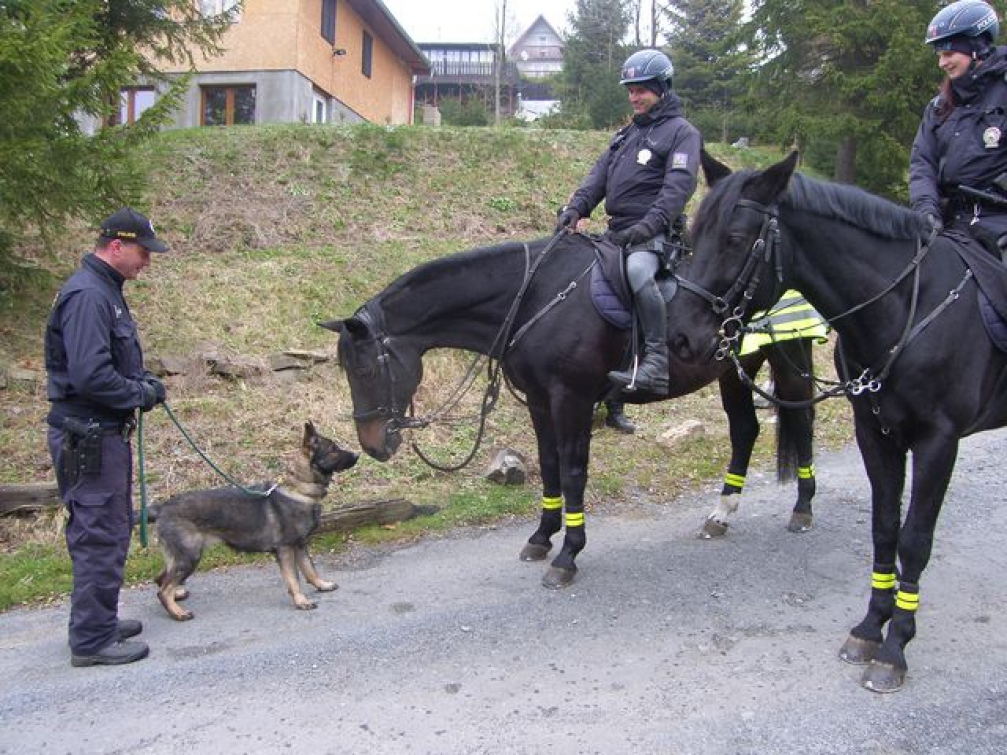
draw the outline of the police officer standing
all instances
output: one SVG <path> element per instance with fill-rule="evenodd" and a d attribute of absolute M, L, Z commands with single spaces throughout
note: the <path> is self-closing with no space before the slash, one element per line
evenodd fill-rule
<path fill-rule="evenodd" d="M 69 514 L 65 535 L 74 573 L 68 634 L 73 666 L 126 664 L 146 657 L 149 651 L 145 642 L 127 639 L 143 631 L 139 620 L 118 620 L 118 603 L 133 522 L 131 433 L 136 409 L 147 411 L 165 400 L 165 386 L 143 366 L 143 357 L 134 322 L 123 296 L 124 281 L 134 279 L 151 263 L 151 252 L 167 252 L 167 245 L 157 237 L 148 218 L 125 207 L 103 220 L 95 250 L 83 258 L 80 268 L 63 286 L 53 302 L 45 338 L 45 358 L 48 375 L 48 443 L 61 495 Z"/>
<path fill-rule="evenodd" d="M 940 10 L 928 25 L 925 42 L 936 50 L 938 65 L 946 74 L 938 95 L 928 104 L 912 147 L 909 190 L 913 208 L 929 217 L 937 229 L 947 225 L 970 231 L 992 246 L 1000 239 L 1000 248 L 1007 246 L 1007 58 L 1007 48 L 995 46 L 999 26 L 995 10 L 983 0 L 959 0 Z M 990 198 L 986 200 L 966 189 L 977 190 Z"/>
<path fill-rule="evenodd" d="M 660 268 L 663 242 L 696 188 L 702 139 L 700 133 L 683 116 L 680 99 L 672 90 L 673 65 L 669 57 L 659 50 L 645 49 L 632 54 L 623 65 L 620 83 L 627 86 L 629 100 L 634 112 L 632 122 L 618 131 L 585 180 L 559 214 L 559 227 L 574 231 L 580 218 L 587 217 L 604 197 L 608 217 L 608 237 L 627 254 L 627 275 L 644 336 L 644 358 L 636 370 L 609 372 L 609 380 L 625 391 L 639 391 L 659 396 L 668 394 L 669 381 L 666 306 L 654 277 Z"/>

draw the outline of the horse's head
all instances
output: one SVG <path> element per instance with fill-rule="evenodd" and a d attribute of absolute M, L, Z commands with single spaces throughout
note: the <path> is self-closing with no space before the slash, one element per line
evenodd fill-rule
<path fill-rule="evenodd" d="M 363 307 L 351 318 L 320 323 L 322 327 L 339 333 L 338 351 L 339 361 L 348 379 L 354 410 L 353 416 L 361 446 L 367 454 L 379 461 L 387 461 L 397 450 L 401 443 L 400 430 L 411 425 L 405 414 L 422 377 L 422 356 L 398 342 L 384 331 L 379 310 Z"/>
<path fill-rule="evenodd" d="M 672 302 L 670 341 L 674 358 L 689 365 L 711 361 L 725 337 L 736 335 L 738 329 L 755 311 L 769 307 L 781 293 L 780 278 L 782 274 L 777 222 L 777 203 L 797 165 L 797 153 L 763 171 L 747 171 L 734 173 L 703 150 L 700 161 L 710 191 L 700 205 L 692 231 L 693 252 L 687 264 L 679 273 L 681 289 Z"/>

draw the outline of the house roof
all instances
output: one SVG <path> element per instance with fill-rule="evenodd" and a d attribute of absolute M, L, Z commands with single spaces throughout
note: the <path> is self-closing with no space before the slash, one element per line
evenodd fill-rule
<path fill-rule="evenodd" d="M 544 25 L 558 39 L 558 46 L 563 47 L 565 46 L 561 37 L 541 13 L 537 19 L 530 24 L 511 46 L 511 50 L 515 49 L 524 44 L 527 38 L 535 28 Z"/>
<path fill-rule="evenodd" d="M 402 59 L 414 75 L 429 75 L 431 70 L 429 62 L 413 40 L 409 36 L 381 0 L 347 0 L 360 17 L 371 26 L 389 48 Z"/>

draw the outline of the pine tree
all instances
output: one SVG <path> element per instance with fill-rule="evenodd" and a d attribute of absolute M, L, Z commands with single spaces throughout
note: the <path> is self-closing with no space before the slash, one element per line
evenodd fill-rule
<path fill-rule="evenodd" d="M 118 111 L 121 89 L 144 80 L 150 84 L 159 79 L 156 59 L 191 62 L 191 47 L 212 55 L 231 20 L 231 13 L 204 18 L 191 0 L 0 0 L 0 137 L 0 263 L 26 227 L 33 226 L 44 236 L 54 236 L 69 218 L 81 217 L 90 220 L 113 206 L 137 201 L 143 174 L 132 161 L 135 146 L 170 118 L 188 82 L 178 80 L 132 125 L 104 129 L 92 136 L 83 132 L 78 119 L 83 114 L 105 119 Z"/>
<path fill-rule="evenodd" d="M 935 92 L 939 77 L 931 49 L 922 44 L 926 26 L 939 4 L 931 0 L 762 0 L 755 3 L 746 39 L 762 61 L 750 94 L 761 106 L 764 121 L 775 125 L 776 136 L 782 144 L 797 143 L 817 167 L 831 171 L 837 181 L 856 182 L 869 189 L 897 197 L 904 196 L 908 150 L 925 105 Z"/>
<path fill-rule="evenodd" d="M 666 23 L 668 51 L 675 67 L 674 88 L 682 99 L 692 121 L 705 132 L 706 138 L 728 141 L 731 118 L 740 108 L 740 101 L 745 85 L 745 78 L 753 58 L 739 41 L 744 0 L 680 0 L 667 6 L 663 14 Z M 716 124 L 718 133 L 710 133 L 707 123 Z"/>
<path fill-rule="evenodd" d="M 560 83 L 564 121 L 592 128 L 607 129 L 625 120 L 629 112 L 625 89 L 619 85 L 621 66 L 629 52 L 623 42 L 628 30 L 630 19 L 624 0 L 577 0 L 576 8 L 569 19 L 571 29 L 565 41 L 564 65 Z"/>

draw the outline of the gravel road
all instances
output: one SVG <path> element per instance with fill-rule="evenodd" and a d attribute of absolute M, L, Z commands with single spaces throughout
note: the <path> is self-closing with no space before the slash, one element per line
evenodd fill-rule
<path fill-rule="evenodd" d="M 938 533 L 933 560 L 924 576 L 917 638 L 909 648 L 910 673 L 904 691 L 881 697 L 859 687 L 859 670 L 837 660 L 837 650 L 866 607 L 871 561 L 867 483 L 855 448 L 819 456 L 815 530 L 799 536 L 785 531 L 793 490 L 754 473 L 729 536 L 721 542 L 694 538 L 719 486 L 684 498 L 616 504 L 588 514 L 588 543 L 575 584 L 565 591 L 549 592 L 538 584 L 545 566 L 518 562 L 517 553 L 534 526 L 532 521 L 471 530 L 397 549 L 360 549 L 318 561 L 322 574 L 340 582 L 340 591 L 321 595 L 315 612 L 294 611 L 272 564 L 196 575 L 191 580 L 193 621 L 179 625 L 166 617 L 149 585 L 123 592 L 123 616 L 143 619 L 152 656 L 140 663 L 118 668 L 70 668 L 65 632 L 66 605 L 0 614 L 0 752 L 5 753 L 371 753 L 662 753 L 715 755 L 744 753 L 1003 754 L 1007 749 L 1007 588 L 998 575 L 1007 574 L 1007 508 L 1001 504 L 1007 433 L 997 431 L 965 441 Z"/>

